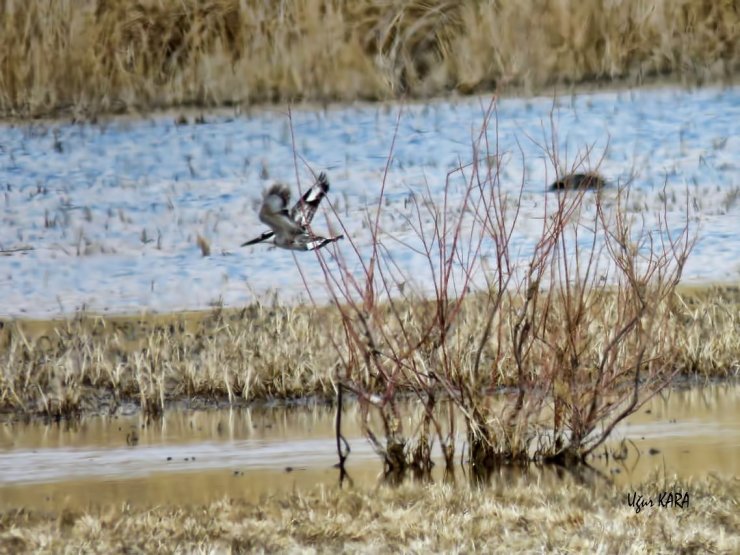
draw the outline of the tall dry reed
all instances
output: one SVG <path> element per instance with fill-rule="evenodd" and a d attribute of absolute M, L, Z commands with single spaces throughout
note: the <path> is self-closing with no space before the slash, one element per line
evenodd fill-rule
<path fill-rule="evenodd" d="M 550 84 L 619 79 L 635 85 L 648 78 L 670 74 L 689 83 L 732 78 L 740 65 L 740 9 L 734 0 L 660 0 L 652 3 L 639 0 L 488 0 L 480 1 L 422 0 L 314 0 L 264 2 L 257 0 L 184 0 L 172 3 L 147 0 L 4 0 L 0 4 L 0 117 L 22 117 L 64 114 L 90 118 L 99 113 L 145 110 L 177 106 L 216 106 L 302 100 L 323 101 L 433 96 L 456 90 L 465 93 L 516 86 L 532 92 Z"/>

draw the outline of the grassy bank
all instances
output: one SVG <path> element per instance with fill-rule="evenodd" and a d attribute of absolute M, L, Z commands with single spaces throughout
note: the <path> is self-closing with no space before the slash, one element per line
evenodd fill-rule
<path fill-rule="evenodd" d="M 140 316 L 101 316 L 81 314 L 67 320 L 4 320 L 0 332 L 0 413 L 6 416 L 37 415 L 52 417 L 115 411 L 125 402 L 138 403 L 143 410 L 156 414 L 173 401 L 197 398 L 212 402 L 231 402 L 316 396 L 329 398 L 334 395 L 333 381 L 340 363 L 334 346 L 343 344 L 341 317 L 335 308 L 293 307 L 276 304 L 255 304 L 243 309 L 220 309 L 204 312 Z M 740 366 L 740 291 L 735 287 L 684 287 L 674 296 L 665 333 L 674 338 L 676 363 L 681 373 L 709 378 L 737 376 Z M 483 304 L 472 294 L 463 304 L 458 332 L 464 336 L 483 326 L 487 315 Z M 500 364 L 497 385 L 514 385 L 517 373 L 513 359 Z M 607 321 L 616 307 L 606 291 L 603 304 L 604 314 L 593 315 L 594 321 Z M 421 302 L 405 307 L 411 319 L 420 320 L 419 315 L 433 309 Z M 482 353 L 482 363 L 485 368 L 493 364 L 495 344 Z M 419 351 L 418 355 L 430 364 L 436 352 Z M 473 365 L 472 356 L 464 364 Z"/>
<path fill-rule="evenodd" d="M 653 77 L 669 75 L 686 83 L 731 79 L 740 67 L 740 9 L 734 0 L 622 1 L 491 0 L 455 2 L 447 0 L 387 0 L 272 2 L 253 0 L 187 0 L 163 3 L 152 0 L 58 0 L 6 0 L 0 6 L 0 117 L 59 115 L 90 117 L 103 112 L 121 112 L 179 106 L 216 106 L 302 100 L 320 101 L 422 97 L 457 91 L 464 93 L 515 87 L 532 93 L 546 86 L 619 79 L 633 86 Z"/>
<path fill-rule="evenodd" d="M 733 553 L 740 549 L 740 512 L 736 509 L 740 488 L 738 480 L 705 479 L 682 484 L 656 480 L 630 488 L 576 485 L 566 480 L 558 486 L 535 484 L 497 483 L 481 490 L 471 490 L 467 487 L 435 484 L 368 491 L 327 489 L 266 498 L 256 504 L 227 499 L 200 506 L 107 507 L 84 512 L 65 510 L 60 512 L 10 511 L 0 514 L 0 553 L 48 553 L 71 552 L 107 553 L 130 552 L 307 552 L 381 552 L 404 550 L 416 552 L 483 552 L 694 553 Z M 657 496 L 664 491 L 688 493 L 688 506 L 657 506 Z M 636 492 L 654 500 L 655 506 L 637 511 L 628 504 L 628 495 Z"/>

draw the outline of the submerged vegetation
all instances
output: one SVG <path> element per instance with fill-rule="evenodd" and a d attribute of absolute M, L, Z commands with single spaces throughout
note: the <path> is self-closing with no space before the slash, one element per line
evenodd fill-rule
<path fill-rule="evenodd" d="M 737 509 L 740 481 L 713 478 L 680 483 L 657 479 L 629 488 L 593 484 L 585 485 L 566 480 L 556 488 L 533 481 L 518 483 L 506 480 L 481 490 L 449 484 L 410 484 L 395 488 L 380 487 L 374 491 L 323 489 L 265 498 L 256 504 L 236 499 L 218 500 L 205 505 L 180 507 L 165 505 L 139 507 L 126 504 L 82 510 L 43 511 L 23 510 L 0 513 L 0 551 L 10 553 L 111 552 L 343 552 L 482 552 L 685 553 L 736 553 L 740 548 L 740 513 Z M 630 505 L 636 493 L 654 504 L 640 509 Z M 674 503 L 679 493 L 683 506 Z"/>
<path fill-rule="evenodd" d="M 423 97 L 457 91 L 467 93 L 514 87 L 536 92 L 549 85 L 615 80 L 638 84 L 652 77 L 669 75 L 688 83 L 732 79 L 740 66 L 740 9 L 734 0 L 588 1 L 512 0 L 458 1 L 442 0 L 382 0 L 275 2 L 252 0 L 187 0 L 163 3 L 154 0 L 4 0 L 0 5 L 0 116 L 22 117 L 66 114 L 91 118 L 100 113 L 195 105 L 201 107 L 299 100 L 319 101 Z"/>

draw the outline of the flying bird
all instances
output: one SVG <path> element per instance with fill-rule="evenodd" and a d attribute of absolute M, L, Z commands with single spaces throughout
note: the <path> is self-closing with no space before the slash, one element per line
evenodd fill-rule
<path fill-rule="evenodd" d="M 289 211 L 288 206 L 291 194 L 287 185 L 276 183 L 264 192 L 262 205 L 259 214 L 259 220 L 269 226 L 270 230 L 264 232 L 258 237 L 242 244 L 241 247 L 257 244 L 272 239 L 275 246 L 291 250 L 307 251 L 319 249 L 331 243 L 342 239 L 343 235 L 326 238 L 314 235 L 310 229 L 310 224 L 322 200 L 326 195 L 329 189 L 329 184 L 326 174 L 322 172 L 312 187 L 308 190 L 303 195 Z"/>

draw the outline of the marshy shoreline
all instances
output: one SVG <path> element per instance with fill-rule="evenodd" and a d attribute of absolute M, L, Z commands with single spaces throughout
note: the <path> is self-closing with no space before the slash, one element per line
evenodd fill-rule
<path fill-rule="evenodd" d="M 341 315 L 331 306 L 287 305 L 274 301 L 239 307 L 165 314 L 149 313 L 118 315 L 83 313 L 52 319 L 3 318 L 0 322 L 0 364 L 3 376 L 0 410 L 0 420 L 55 420 L 100 414 L 128 413 L 139 410 L 155 416 L 171 408 L 201 409 L 270 404 L 328 404 L 335 403 L 337 356 L 334 345 L 341 341 Z M 706 286 L 680 285 L 671 304 L 674 312 L 670 324 L 680 343 L 676 344 L 679 383 L 688 384 L 737 379 L 740 371 L 740 322 L 736 316 L 740 309 L 740 290 L 737 286 L 716 284 Z M 513 372 L 497 384 L 504 387 L 516 384 Z M 415 310 L 428 311 L 432 301 L 419 301 Z M 475 316 L 475 296 L 465 301 Z M 478 314 L 464 325 L 475 326 L 483 314 Z M 322 320 L 321 333 L 315 333 L 314 322 Z M 411 385 L 399 384 L 402 390 Z"/>
<path fill-rule="evenodd" d="M 740 484 L 736 476 L 703 472 L 672 475 L 682 447 L 648 457 L 647 445 L 656 445 L 657 427 L 648 443 L 636 440 L 646 459 L 667 458 L 670 467 L 631 477 L 632 460 L 625 461 L 625 478 L 613 478 L 620 445 L 610 444 L 614 467 L 574 470 L 533 465 L 522 467 L 502 465 L 482 482 L 471 477 L 463 463 L 452 472 L 421 479 L 410 477 L 398 486 L 350 467 L 350 481 L 339 484 L 339 469 L 326 467 L 312 485 L 304 468 L 283 469 L 279 464 L 267 475 L 248 470 L 232 473 L 233 466 L 221 468 L 220 488 L 204 496 L 202 470 L 182 470 L 192 463 L 181 463 L 177 471 L 162 456 L 168 453 L 155 423 L 142 428 L 140 445 L 117 448 L 144 458 L 153 447 L 160 456 L 159 471 L 143 483 L 134 476 L 116 484 L 119 470 L 100 468 L 77 484 L 87 492 L 84 496 L 57 484 L 36 484 L 25 490 L 27 503 L 15 505 L 9 499 L 19 499 L 19 491 L 5 498 L 0 514 L 0 553 L 53 553 L 63 550 L 90 552 L 171 552 L 201 550 L 209 552 L 370 552 L 415 549 L 438 553 L 471 549 L 511 551 L 569 550 L 583 552 L 643 552 L 670 553 L 680 549 L 733 553 L 740 545 L 736 507 Z M 229 419 L 230 410 L 213 419 L 202 414 L 165 415 L 169 437 L 177 428 L 200 441 L 221 417 Z M 66 424 L 39 427 L 39 432 L 48 439 L 43 445 L 70 448 L 73 444 L 58 440 L 72 435 Z M 265 425 L 272 421 L 255 411 L 246 420 L 237 409 L 233 433 L 238 438 L 255 424 Z M 88 457 L 93 434 L 84 417 L 79 425 L 79 457 Z M 184 443 L 169 455 L 197 453 L 200 466 L 210 458 L 195 445 Z M 317 422 L 306 410 L 293 411 L 297 421 L 314 427 Z M 706 459 L 712 451 L 700 444 L 691 450 L 693 458 Z M 254 483 L 268 477 L 284 485 L 273 490 Z M 189 492 L 167 493 L 179 471 L 179 488 Z M 692 394 L 678 403 L 691 399 L 703 407 L 702 394 Z M 248 444 L 223 446 L 250 452 Z M 109 434 L 119 443 L 128 426 L 121 432 Z M 301 457 L 293 456 L 287 464 L 300 464 Z M 199 492 L 201 500 L 182 500 Z M 654 415 L 644 414 L 642 422 L 652 421 Z M 111 424 L 123 425 L 124 420 L 108 419 Z M 287 424 L 279 418 L 274 422 L 281 428 Z M 664 501 L 681 497 L 681 504 Z M 55 449 L 42 449 L 52 458 Z M 146 496 L 137 493 L 149 484 Z M 712 423 L 710 407 L 704 415 Z M 632 437 L 646 432 L 632 429 Z M 17 423 L 8 431 L 26 427 Z"/>
<path fill-rule="evenodd" d="M 363 489 L 324 487 L 277 496 L 266 496 L 256 503 L 229 497 L 206 504 L 183 506 L 160 504 L 150 507 L 133 507 L 125 503 L 114 507 L 93 507 L 85 511 L 72 508 L 52 512 L 22 509 L 0 513 L 0 552 L 54 553 L 63 550 L 97 553 L 202 550 L 209 552 L 376 552 L 418 550 L 429 552 L 463 552 L 477 550 L 492 552 L 526 552 L 557 551 L 633 553 L 673 553 L 677 551 L 731 553 L 740 548 L 740 517 L 737 510 L 740 482 L 735 479 L 707 478 L 681 482 L 659 477 L 628 487 L 587 484 L 564 478 L 558 489 L 527 481 L 494 480 L 487 488 L 444 483 L 408 484 L 397 487 L 380 486 L 369 491 Z M 649 506 L 637 512 L 630 502 L 637 494 L 656 499 L 669 495 L 688 496 L 688 505 Z"/>

